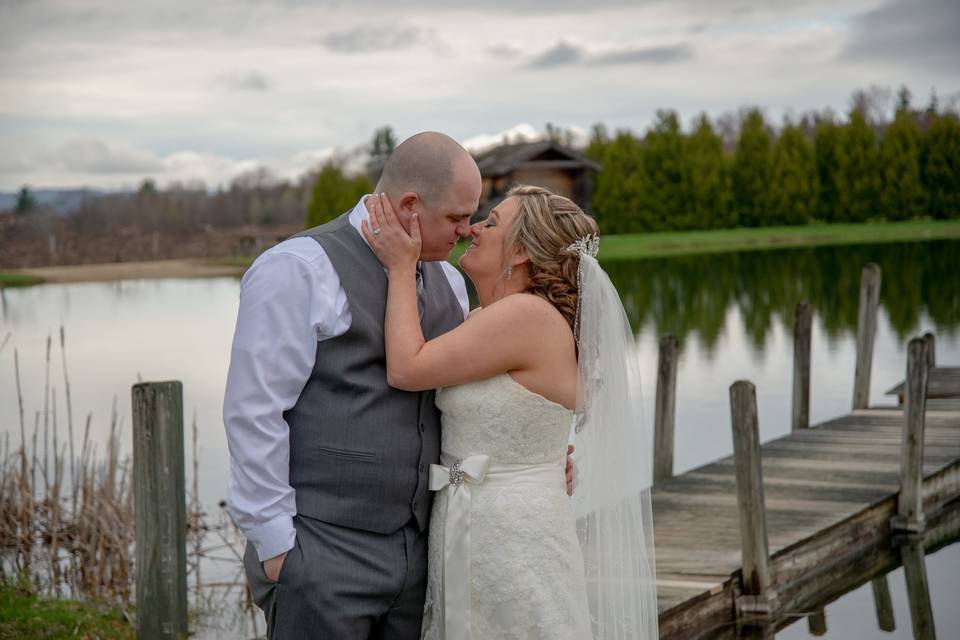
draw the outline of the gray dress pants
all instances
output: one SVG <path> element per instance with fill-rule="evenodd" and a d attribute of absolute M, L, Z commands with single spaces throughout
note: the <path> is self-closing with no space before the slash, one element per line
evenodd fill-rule
<path fill-rule="evenodd" d="M 244 568 L 255 602 L 264 612 L 267 623 L 267 635 L 270 640 L 329 639 L 370 640 L 414 640 L 419 639 L 426 586 L 427 532 L 420 532 L 412 521 L 400 530 L 386 535 L 342 527 L 299 515 L 294 517 L 296 542 L 284 561 L 277 582 L 268 579 L 252 545 L 248 542 L 244 558 Z"/>

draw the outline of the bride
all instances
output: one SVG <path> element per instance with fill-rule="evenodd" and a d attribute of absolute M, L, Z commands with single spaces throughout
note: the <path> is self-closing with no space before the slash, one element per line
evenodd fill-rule
<path fill-rule="evenodd" d="M 459 263 L 475 285 L 480 305 L 460 327 L 425 343 L 418 312 L 420 229 L 415 214 L 405 231 L 385 196 L 374 197 L 372 218 L 362 226 L 364 236 L 390 274 L 385 329 L 388 383 L 408 391 L 438 388 L 436 403 L 442 413 L 441 464 L 430 466 L 430 486 L 436 493 L 430 527 L 428 584 L 422 632 L 422 639 L 653 639 L 657 637 L 656 591 L 647 471 L 632 334 L 615 290 L 595 259 L 598 241 L 596 222 L 571 201 L 539 187 L 518 186 L 485 219 L 472 227 L 472 242 Z M 572 499 L 567 497 L 563 463 L 572 432 L 578 471 Z"/>

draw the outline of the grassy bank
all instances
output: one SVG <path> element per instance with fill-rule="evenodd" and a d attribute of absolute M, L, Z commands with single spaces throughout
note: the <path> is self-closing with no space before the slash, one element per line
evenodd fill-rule
<path fill-rule="evenodd" d="M 21 287 L 30 286 L 43 283 L 43 279 L 39 277 L 31 275 L 16 273 L 6 273 L 0 272 L 0 288 L 15 287 Z"/>
<path fill-rule="evenodd" d="M 701 231 L 675 232 L 605 236 L 602 241 L 600 258 L 606 261 L 625 260 L 664 256 L 811 246 L 918 241 L 941 239 L 960 239 L 960 221 L 921 221 L 848 224 L 820 224 L 786 227 L 743 228 Z"/>
<path fill-rule="evenodd" d="M 15 585 L 9 584 L 0 584 L 0 640 L 9 640 L 25 638 L 48 639 L 98 638 L 103 640 L 130 639 L 135 638 L 135 628 L 123 616 L 121 612 L 108 606 L 67 600 L 45 600 Z"/>
<path fill-rule="evenodd" d="M 960 220 L 942 221 L 920 220 L 916 221 L 849 224 L 820 224 L 786 227 L 743 228 L 700 231 L 668 232 L 616 235 L 605 235 L 602 240 L 600 258 L 605 261 L 615 261 L 679 255 L 812 246 L 919 241 L 939 239 L 960 239 Z M 228 276 L 239 277 L 257 256 L 229 257 L 68 266 L 28 269 L 15 273 L 0 273 L 0 287 L 28 286 L 45 282 L 80 282 L 151 278 L 174 278 Z M 465 243 L 458 243 L 449 260 L 455 265 L 467 247 Z"/>

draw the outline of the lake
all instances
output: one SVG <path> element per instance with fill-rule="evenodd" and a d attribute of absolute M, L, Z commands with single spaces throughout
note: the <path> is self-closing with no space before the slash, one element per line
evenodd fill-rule
<path fill-rule="evenodd" d="M 676 474 L 732 452 L 728 388 L 736 379 L 749 379 L 756 384 L 761 437 L 763 441 L 789 433 L 792 374 L 792 326 L 795 303 L 806 299 L 813 307 L 811 419 L 814 423 L 849 412 L 853 390 L 859 275 L 863 264 L 873 261 L 882 267 L 881 305 L 873 364 L 870 404 L 894 404 L 883 392 L 904 377 L 908 339 L 928 331 L 936 333 L 937 362 L 960 365 L 960 241 L 923 242 L 754 251 L 650 259 L 604 265 L 619 290 L 637 335 L 647 427 L 651 428 L 659 335 L 677 334 L 681 347 L 677 383 Z M 0 354 L 0 440 L 8 433 L 13 448 L 20 444 L 13 350 L 17 349 L 28 433 L 38 411 L 43 412 L 46 336 L 53 335 L 50 381 L 55 388 L 61 443 L 66 434 L 59 328 L 64 326 L 75 430 L 92 414 L 91 435 L 95 442 L 106 442 L 114 397 L 123 421 L 125 451 L 130 452 L 130 386 L 138 381 L 177 379 L 183 382 L 187 429 L 195 417 L 199 432 L 201 500 L 213 510 L 224 495 L 229 461 L 221 417 L 223 390 L 238 302 L 239 281 L 231 277 L 196 280 L 160 280 L 52 285 L 0 290 L 0 344 L 9 331 L 12 337 Z M 876 630 L 869 584 L 827 607 L 828 638 L 911 638 L 901 571 L 890 576 L 899 629 L 892 635 Z M 940 637 L 960 637 L 960 611 L 953 605 L 960 588 L 960 545 L 952 545 L 927 558 L 934 613 Z M 781 638 L 810 638 L 803 621 L 777 633 Z"/>

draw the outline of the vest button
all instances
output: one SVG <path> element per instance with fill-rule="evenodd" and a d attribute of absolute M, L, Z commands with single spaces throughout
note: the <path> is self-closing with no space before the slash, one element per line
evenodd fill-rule
<path fill-rule="evenodd" d="M 420 473 L 424 473 L 425 471 L 425 466 L 424 464 L 420 464 L 419 467 L 419 471 Z"/>
<path fill-rule="evenodd" d="M 424 432 L 425 430 L 425 425 L 422 423 L 420 423 L 419 428 L 420 432 Z"/>
<path fill-rule="evenodd" d="M 412 504 L 413 511 L 418 509 L 418 502 L 416 501 L 415 500 Z"/>

